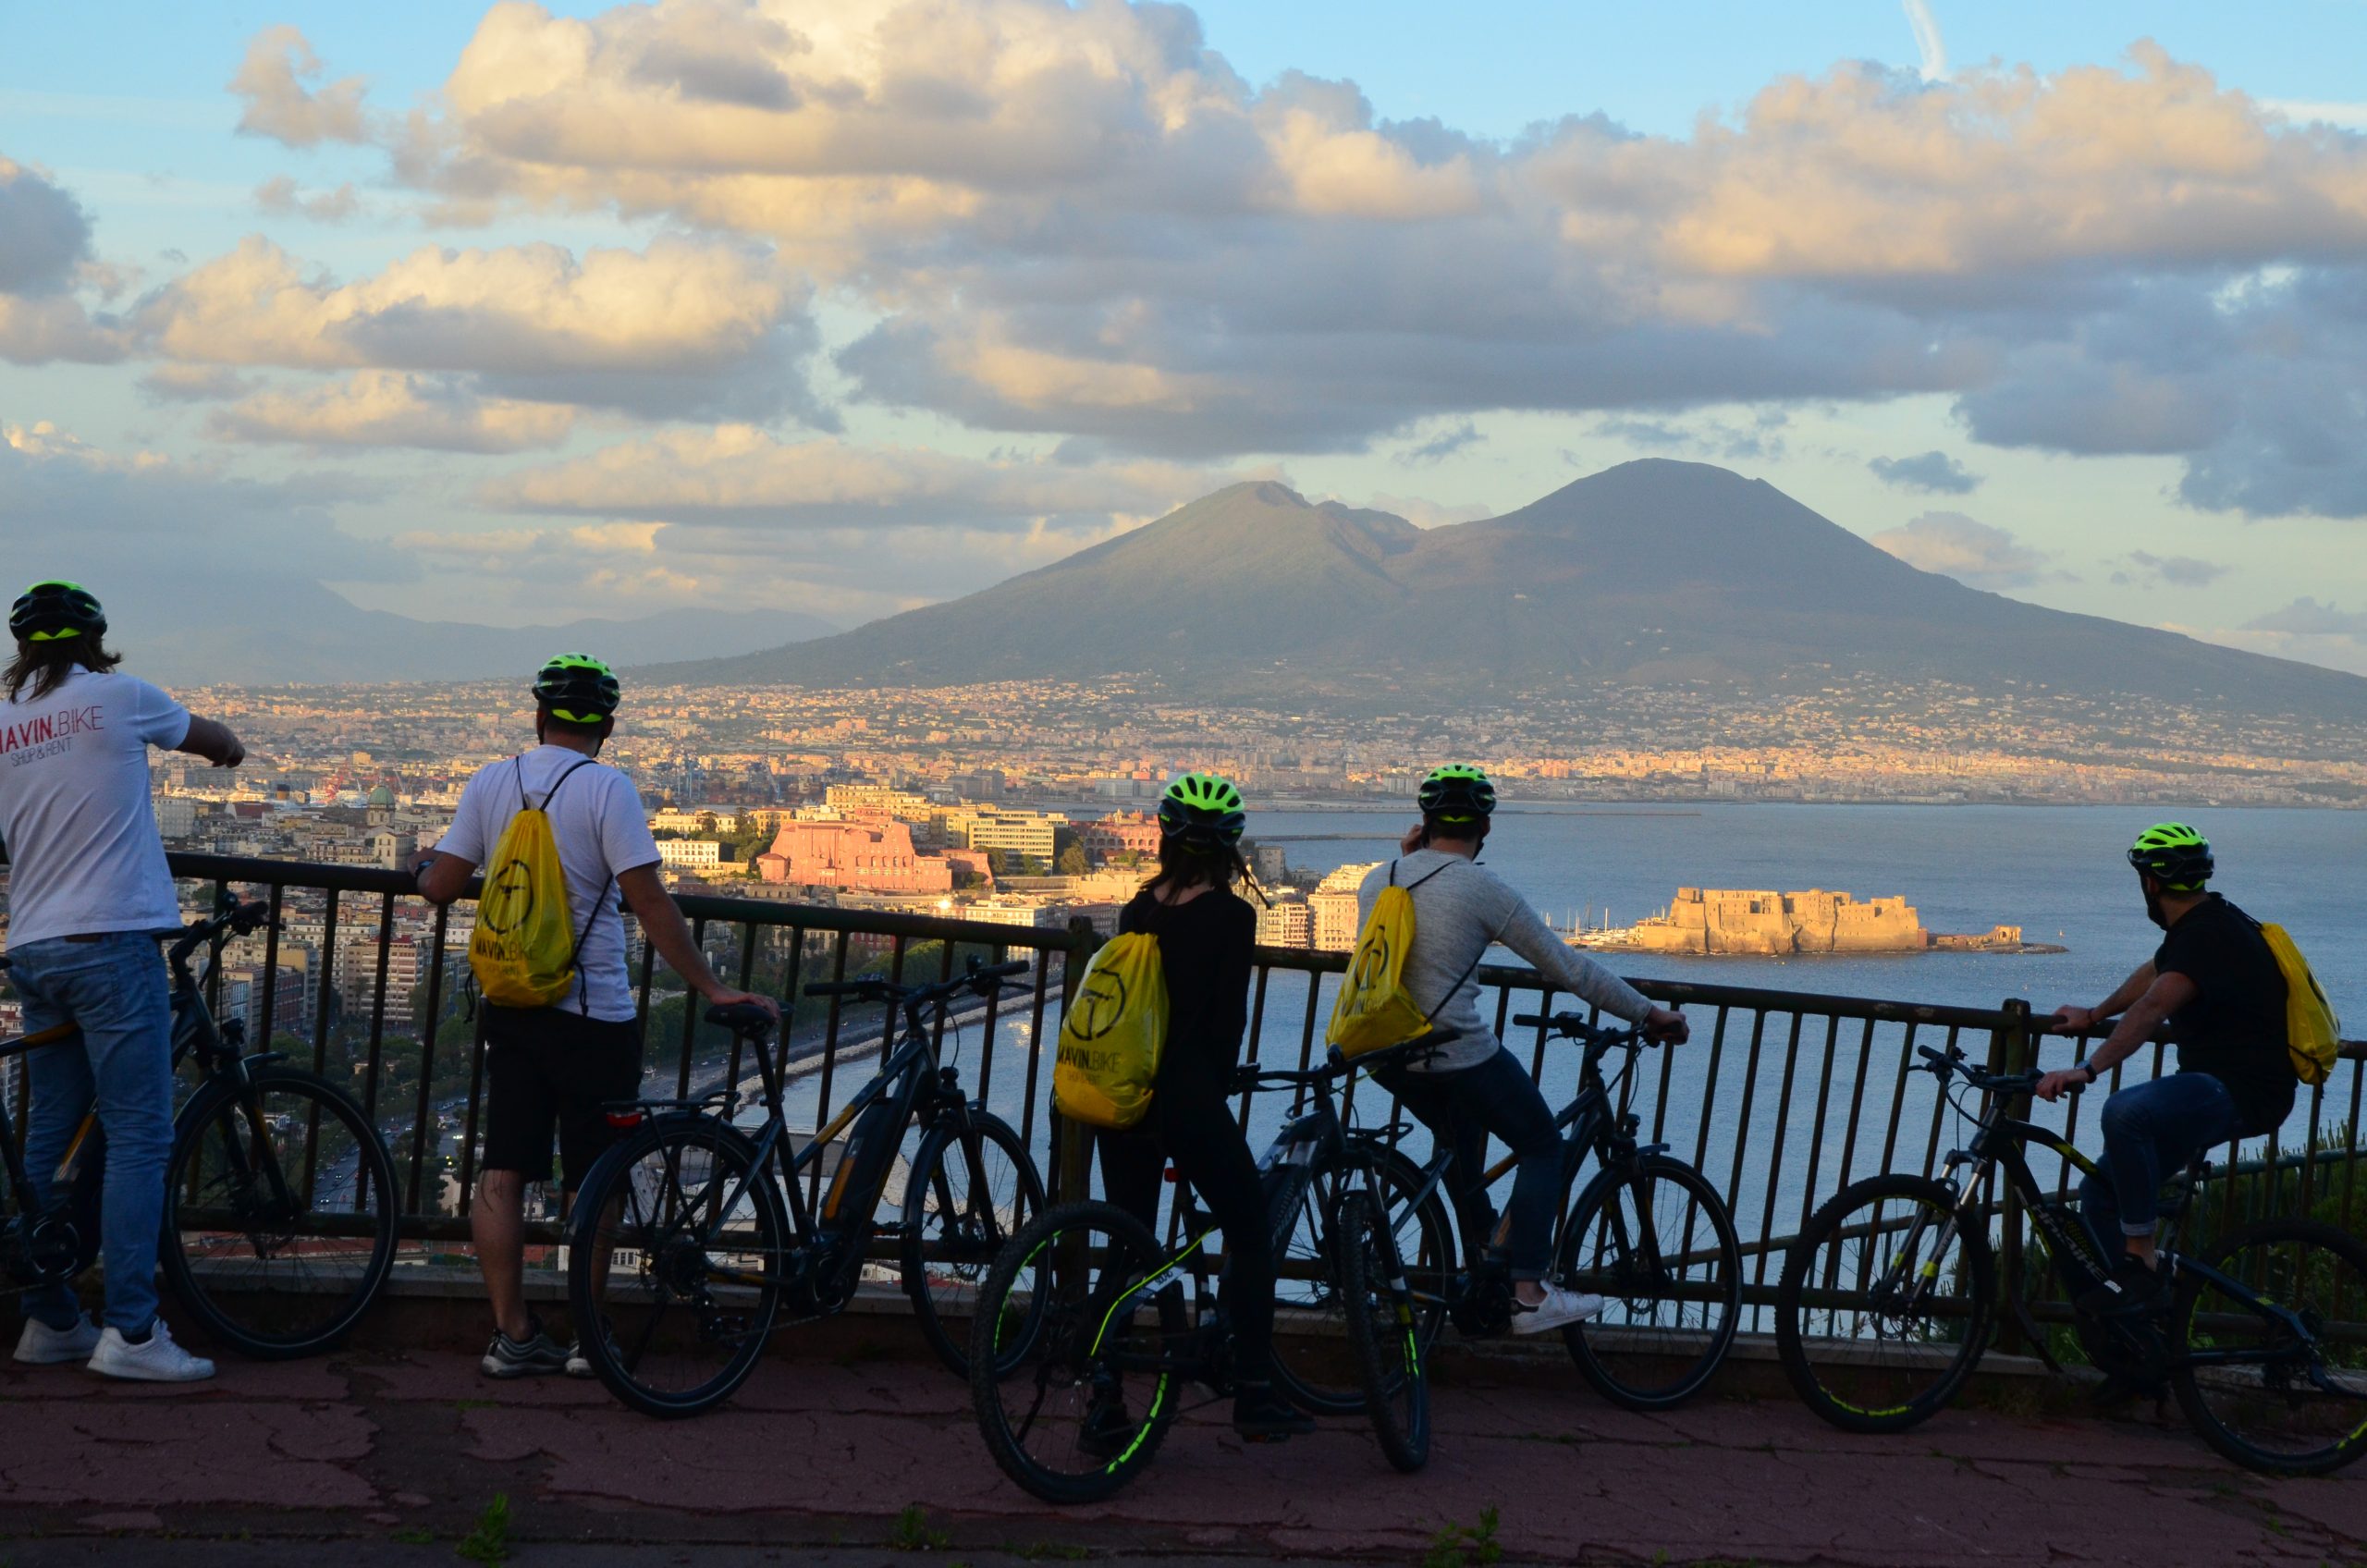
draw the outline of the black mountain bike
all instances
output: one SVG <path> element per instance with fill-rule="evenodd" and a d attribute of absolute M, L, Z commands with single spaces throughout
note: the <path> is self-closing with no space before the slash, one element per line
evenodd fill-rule
<path fill-rule="evenodd" d="M 570 1296 L 579 1341 L 597 1376 L 619 1400 L 653 1416 L 693 1415 L 727 1399 L 752 1372 L 783 1309 L 796 1321 L 842 1311 L 867 1273 L 895 1258 L 924 1336 L 956 1375 L 966 1375 L 967 1329 L 948 1322 L 971 1311 L 978 1281 L 1005 1243 L 1045 1202 L 1040 1173 L 1015 1129 L 964 1095 L 956 1068 L 939 1064 L 929 1024 L 961 997 L 993 998 L 1029 964 L 1013 961 L 918 988 L 871 979 L 808 985 L 804 994 L 887 1003 L 880 1071 L 828 1125 L 796 1149 L 782 1110 L 786 1064 L 767 1050 L 775 1022 L 761 1009 L 744 1004 L 709 1009 L 706 1019 L 748 1041 L 759 1072 L 764 1118 L 752 1133 L 733 1123 L 736 1085 L 698 1099 L 633 1101 L 612 1109 L 611 1123 L 634 1130 L 596 1162 L 578 1192 L 570 1232 Z M 921 1140 L 906 1171 L 897 1219 L 881 1220 L 907 1128 L 917 1123 Z M 824 1176 L 818 1207 L 808 1200 L 806 1179 Z"/>
<path fill-rule="evenodd" d="M 1598 1172 L 1567 1207 L 1553 1250 L 1550 1282 L 1605 1298 L 1601 1315 L 1563 1329 L 1563 1341 L 1582 1375 L 1602 1396 L 1629 1410 L 1669 1409 L 1700 1390 L 1723 1363 L 1738 1326 L 1742 1270 L 1739 1246 L 1728 1210 L 1710 1180 L 1658 1145 L 1638 1144 L 1639 1119 L 1630 1112 L 1637 1059 L 1646 1043 L 1640 1028 L 1610 1031 L 1567 1013 L 1516 1016 L 1512 1022 L 1582 1044 L 1578 1091 L 1555 1119 L 1564 1136 L 1564 1181 L 1574 1183 L 1590 1153 Z M 1490 1238 L 1464 1237 L 1461 1264 L 1444 1191 L 1454 1157 L 1441 1146 L 1421 1166 L 1392 1145 L 1412 1125 L 1403 1120 L 1385 1131 L 1392 1145 L 1370 1162 L 1413 1294 L 1425 1352 L 1450 1317 L 1466 1339 L 1493 1336 L 1510 1328 L 1512 1282 L 1502 1260 L 1487 1256 Z M 1316 1160 L 1295 1195 L 1286 1238 L 1277 1243 L 1282 1311 L 1336 1317 L 1339 1284 L 1322 1264 L 1331 1252 L 1322 1221 L 1331 1209 L 1331 1170 Z M 1361 1389 L 1340 1378 L 1320 1335 L 1288 1335 L 1277 1357 L 1278 1378 L 1307 1408 L 1335 1415 L 1361 1408 Z M 1359 1059 L 1366 1065 L 1425 1048 L 1418 1043 Z M 1490 1185 L 1515 1167 L 1509 1156 L 1483 1173 Z M 1622 1059 L 1607 1081 L 1602 1066 L 1616 1052 Z"/>
<path fill-rule="evenodd" d="M 205 980 L 190 967 L 201 947 L 215 958 L 224 938 L 260 930 L 270 919 L 265 904 L 230 902 L 213 918 L 187 925 L 169 949 L 174 1066 L 194 1057 L 202 1082 L 178 1110 L 168 1166 L 159 1257 L 167 1288 L 209 1338 L 252 1357 L 276 1360 L 317 1352 L 336 1344 L 372 1305 L 391 1270 L 396 1243 L 395 1174 L 388 1150 L 358 1105 L 334 1084 L 285 1063 L 277 1053 L 246 1053 L 243 1019 L 215 1020 L 204 998 Z M 53 1180 L 51 1205 L 31 1212 L 22 1157 L 4 1103 L 0 1103 L 0 1137 L 16 1217 L 0 1238 L 0 1258 L 13 1285 L 29 1290 L 69 1280 L 97 1257 L 105 1139 L 94 1109 L 86 1114 Z M 70 1024 L 0 1045 L 1 1057 L 78 1039 Z"/>
<path fill-rule="evenodd" d="M 1006 1474 L 1034 1496 L 1059 1504 L 1106 1499 L 1150 1463 L 1196 1383 L 1219 1401 L 1234 1393 L 1232 1326 L 1213 1284 L 1223 1260 L 1208 1243 L 1217 1227 L 1184 1193 L 1176 1205 L 1183 1246 L 1161 1246 L 1136 1219 L 1106 1201 L 1073 1202 L 1044 1213 L 1021 1231 L 996 1260 L 972 1326 L 970 1362 L 974 1407 L 988 1449 Z M 1307 1189 L 1303 1172 L 1318 1162 L 1330 1174 L 1323 1266 L 1333 1288 L 1357 1382 L 1353 1410 L 1368 1413 L 1386 1458 L 1400 1471 L 1419 1470 L 1429 1454 L 1429 1391 L 1416 1307 L 1375 1182 L 1376 1162 L 1388 1152 L 1385 1133 L 1343 1126 L 1332 1090 L 1357 1069 L 1335 1055 L 1325 1065 L 1300 1072 L 1245 1069 L 1236 1085 L 1290 1087 L 1309 1096 L 1309 1108 L 1281 1130 L 1263 1160 L 1274 1224 L 1286 1227 Z"/>
<path fill-rule="evenodd" d="M 2033 1221 L 2033 1233 L 2073 1301 L 2109 1276 L 2092 1232 L 2070 1204 L 2042 1191 L 2024 1154 L 2035 1143 L 2092 1175 L 2097 1166 L 2055 1133 L 2008 1114 L 2006 1106 L 2032 1091 L 2041 1072 L 1992 1073 L 1969 1066 L 1960 1050 L 1919 1049 L 1935 1078 L 1985 1096 L 1968 1147 L 1951 1152 L 1937 1181 L 1905 1173 L 1876 1176 L 1846 1188 L 1811 1217 L 1787 1255 L 1776 1304 L 1779 1351 L 1793 1385 L 1812 1410 L 1844 1430 L 1889 1433 L 1912 1427 L 1948 1404 L 1987 1349 L 1998 1307 L 1988 1184 L 2002 1170 Z M 2189 1166 L 2170 1207 L 2160 1256 L 2174 1280 L 2164 1310 L 2105 1319 L 2074 1311 L 2073 1332 L 2090 1363 L 2128 1387 L 2170 1387 L 2196 1430 L 2220 1453 L 2250 1468 L 2286 1476 L 2327 1473 L 2367 1452 L 2367 1246 L 2339 1227 L 2299 1217 L 2244 1224 L 2189 1253 L 2177 1250 L 2178 1231 L 2208 1162 Z M 2033 1344 L 2060 1371 L 2033 1319 L 2016 1303 Z"/>

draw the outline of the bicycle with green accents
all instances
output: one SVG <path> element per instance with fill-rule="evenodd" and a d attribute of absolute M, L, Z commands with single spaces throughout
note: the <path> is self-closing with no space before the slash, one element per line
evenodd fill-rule
<path fill-rule="evenodd" d="M 1217 1227 L 1184 1195 L 1178 1198 L 1182 1246 L 1162 1246 L 1134 1216 L 1104 1201 L 1072 1202 L 1035 1217 L 1004 1247 L 987 1276 L 973 1322 L 970 1364 L 975 1410 L 988 1449 L 1007 1476 L 1036 1498 L 1062 1505 L 1107 1499 L 1150 1463 L 1179 1415 L 1233 1394 L 1233 1339 L 1215 1285 L 1222 1260 L 1208 1244 Z M 1313 1160 L 1333 1174 L 1322 1265 L 1335 1284 L 1360 1403 L 1392 1466 L 1410 1473 L 1427 1463 L 1429 1446 L 1429 1390 L 1420 1323 L 1385 1205 L 1380 1165 L 1389 1147 L 1385 1133 L 1344 1125 L 1335 1104 L 1334 1087 L 1358 1069 L 1334 1055 L 1327 1064 L 1302 1072 L 1245 1070 L 1235 1084 L 1303 1090 L 1308 1103 L 1279 1133 L 1266 1168 Z M 1295 1215 L 1296 1189 L 1269 1180 L 1270 1224 L 1286 1231 Z"/>
<path fill-rule="evenodd" d="M 1796 1391 L 1815 1413 L 1846 1431 L 1896 1432 L 1917 1426 L 1950 1403 L 1988 1347 L 2000 1305 L 1991 1247 L 1991 1176 L 2001 1172 L 2020 1198 L 2036 1240 L 2074 1303 L 2109 1273 L 2092 1232 L 2070 1204 L 2041 1189 L 2024 1152 L 2036 1144 L 2092 1175 L 2097 1167 L 2056 1133 L 2010 1115 L 2007 1107 L 2031 1093 L 2039 1072 L 1992 1073 L 1970 1066 L 1960 1050 L 1919 1049 L 1942 1085 L 1984 1096 L 1969 1146 L 1951 1153 L 1939 1180 L 1895 1172 L 1854 1183 L 1818 1209 L 1789 1249 L 1777 1294 L 1778 1353 Z M 2176 1185 L 2159 1255 L 2174 1280 L 2162 1311 L 2106 1318 L 2074 1311 L 2071 1329 L 2086 1359 L 2124 1388 L 2173 1390 L 2190 1423 L 2211 1447 L 2245 1467 L 2276 1475 L 2324 1475 L 2367 1453 L 2367 1245 L 2340 1227 L 2296 1216 L 2244 1224 L 2182 1252 L 2178 1233 L 2208 1163 L 2198 1158 Z M 2028 1305 L 2008 1304 L 2041 1357 L 2062 1371 Z"/>

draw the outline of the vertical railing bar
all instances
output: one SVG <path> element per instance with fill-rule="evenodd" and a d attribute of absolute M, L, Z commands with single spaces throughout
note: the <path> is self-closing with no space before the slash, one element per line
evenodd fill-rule
<path fill-rule="evenodd" d="M 987 999 L 986 1017 L 981 1037 L 977 1094 L 976 1098 L 982 1107 L 989 1105 L 989 1089 L 997 1040 L 996 1030 L 1000 1016 L 999 1007 L 1002 986 L 999 984 Z M 1010 950 L 1009 945 L 998 944 L 991 949 L 990 965 L 998 966 L 1009 961 Z"/>
<path fill-rule="evenodd" d="M 313 1072 L 325 1075 L 330 1016 L 333 1005 L 337 1004 L 335 983 L 337 926 L 341 894 L 336 889 L 329 890 L 325 907 L 321 961 L 314 977 L 316 989 Z M 350 1084 L 350 1071 L 343 1075 Z"/>
<path fill-rule="evenodd" d="M 1661 1051 L 1661 1067 L 1655 1098 L 1652 1131 L 1648 1141 L 1655 1144 L 1663 1142 L 1673 1068 L 1677 1047 L 1665 1045 Z M 1689 1245 L 1691 1204 L 1688 1204 L 1687 1243 Z"/>
<path fill-rule="evenodd" d="M 2340 1207 L 2340 1228 L 2347 1233 L 2356 1234 L 2352 1224 L 2354 1196 L 2361 1160 L 2359 1117 L 2361 1112 L 2362 1083 L 2367 1083 L 2367 1061 L 2352 1061 L 2352 1085 L 2346 1130 L 2343 1193 Z M 2336 1320 L 2344 1320 L 2344 1271 L 2338 1270 L 2331 1316 Z"/>
<path fill-rule="evenodd" d="M 1837 1053 L 1839 1014 L 1829 1014 L 1823 1066 L 1818 1088 L 1817 1106 L 1812 1126 L 1811 1142 L 1800 1217 L 1803 1226 L 1815 1205 L 1816 1180 L 1821 1168 L 1822 1145 L 1827 1121 L 1829 1096 Z"/>
<path fill-rule="evenodd" d="M 483 1092 L 485 1058 L 485 1007 L 482 1002 L 474 1009 L 472 1045 L 471 1084 L 464 1121 L 460 1179 L 460 1212 L 464 1218 L 472 1207 L 478 1131 Z"/>
<path fill-rule="evenodd" d="M 1750 1044 L 1748 1055 L 1742 1101 L 1736 1125 L 1735 1145 L 1728 1186 L 1723 1197 L 1729 1213 L 1735 1212 L 1739 1206 L 1739 1183 L 1744 1170 L 1752 1132 L 1750 1120 L 1755 1099 L 1756 1075 L 1761 1051 L 1766 1011 L 1754 1009 Z"/>
<path fill-rule="evenodd" d="M 386 997 L 393 929 L 394 896 L 389 892 L 382 896 L 371 1025 L 366 1055 L 364 1108 L 367 1121 L 375 1129 L 377 1095 L 382 1061 Z"/>
<path fill-rule="evenodd" d="M 830 996 L 814 1130 L 816 1133 L 828 1125 L 842 1011 L 843 998 Z M 850 935 L 842 929 L 836 933 L 831 978 L 833 984 L 844 981 Z M 809 1206 L 818 1209 L 821 1170 L 826 1156 L 818 1153 L 808 1174 Z"/>
<path fill-rule="evenodd" d="M 1051 948 L 1038 949 L 1035 992 L 1032 1003 L 1029 1042 L 1026 1056 L 1025 1087 L 1023 1094 L 1021 1135 L 1023 1146 L 1033 1150 L 1032 1136 L 1036 1115 L 1041 1058 L 1043 1054 L 1045 1015 L 1049 1000 Z"/>
<path fill-rule="evenodd" d="M 691 986 L 689 977 L 677 974 L 683 986 L 682 1000 L 683 1006 L 681 1057 L 678 1069 L 677 1097 L 688 1098 L 690 1095 L 692 1068 L 697 1031 L 701 1019 L 700 997 Z M 704 959 L 706 921 L 704 915 L 692 921 L 693 947 Z"/>
<path fill-rule="evenodd" d="M 1926 1181 L 1932 1179 L 1937 1159 L 1937 1149 L 1945 1118 L 1953 1104 L 1944 1084 L 1934 1094 L 1933 1111 L 1926 1154 L 1922 1164 L 1921 1174 Z M 1958 1046 L 1960 1031 L 1958 1026 L 1949 1025 L 1943 1048 L 1952 1055 Z"/>
<path fill-rule="evenodd" d="M 445 947 L 448 923 L 449 904 L 435 906 L 423 1027 L 421 1034 L 420 1084 L 413 1133 L 412 1167 L 409 1180 L 406 1212 L 421 1213 L 420 1194 L 424 1165 L 427 1132 L 433 1112 L 432 1089 L 435 1050 L 439 1030 Z M 415 1021 L 421 1016 L 415 1010 Z"/>
<path fill-rule="evenodd" d="M 727 1095 L 725 1114 L 728 1120 L 739 1108 L 738 1095 L 745 1047 L 743 1036 L 735 1029 L 730 1034 L 727 1068 L 723 1086 Z M 755 921 L 743 922 L 741 959 L 737 974 L 736 987 L 744 992 L 753 992 L 757 926 Z M 790 1011 L 784 1006 L 779 1037 L 781 1062 L 785 1071 L 790 1033 Z"/>
<path fill-rule="evenodd" d="M 1916 1049 L 1915 1042 L 1919 1024 L 1911 1021 L 1907 1023 L 1902 1039 L 1898 1066 L 1895 1076 L 1894 1090 L 1879 1170 L 1887 1171 L 1893 1168 L 1897 1140 L 1903 1122 L 1904 1096 Z"/>
<path fill-rule="evenodd" d="M 2313 1198 L 2313 1180 L 2318 1146 L 2318 1121 L 2323 1109 L 2324 1085 L 2320 1084 L 2309 1088 L 2310 1109 L 2305 1146 L 2305 1157 L 2299 1177 L 2299 1198 L 2298 1212 L 2305 1217 L 2311 1214 Z M 2279 1152 L 2273 1135 L 2268 1152 L 2272 1173 Z"/>
<path fill-rule="evenodd" d="M 1730 1015 L 1729 1006 L 1723 1002 L 1717 1007 L 1711 1046 L 1710 1059 L 1703 1081 L 1703 1089 L 1696 1143 L 1692 1163 L 1697 1170 L 1705 1169 L 1707 1144 L 1717 1091 L 1720 1081 L 1722 1058 Z"/>
<path fill-rule="evenodd" d="M 1256 965 L 1250 1013 L 1245 1052 L 1245 1065 L 1253 1068 L 1259 1062 L 1262 1034 L 1262 1023 L 1269 989 L 1271 965 L 1262 962 Z M 1235 1122 L 1246 1133 L 1252 1092 L 1245 1088 L 1240 1095 Z M 1307 979 L 1311 987 L 1317 976 L 1310 973 Z"/>
<path fill-rule="evenodd" d="M 275 881 L 268 885 L 268 923 L 265 929 L 263 988 L 259 1034 L 262 1038 L 250 1041 L 250 1049 L 267 1051 L 271 1049 L 276 1027 L 280 923 L 284 907 L 285 883 Z"/>
<path fill-rule="evenodd" d="M 1875 1035 L 1875 1021 L 1870 1016 L 1865 1020 L 1859 1047 L 1858 1067 L 1853 1078 L 1850 1109 L 1846 1130 L 1841 1167 L 1835 1190 L 1846 1189 L 1850 1183 L 1854 1170 L 1854 1152 L 1859 1130 L 1867 1077 L 1870 1068 Z"/>
<path fill-rule="evenodd" d="M 1760 1236 L 1764 1239 L 1773 1234 L 1772 1218 L 1776 1205 L 1783 1152 L 1787 1142 L 1788 1118 L 1804 1018 L 1801 1012 L 1796 1010 L 1788 1035 L 1772 1148 L 1767 1160 L 1767 1188 Z M 1765 1284 L 1765 1269 L 1770 1252 L 1762 1247 L 1757 1255 L 1754 1282 L 1760 1286 Z"/>
<path fill-rule="evenodd" d="M 941 1007 L 936 1011 L 932 1021 L 931 1046 L 933 1054 L 941 1056 L 945 1031 L 950 1007 Z M 954 942 L 949 938 L 940 941 L 940 972 L 937 981 L 940 983 L 950 980 L 952 976 Z"/>

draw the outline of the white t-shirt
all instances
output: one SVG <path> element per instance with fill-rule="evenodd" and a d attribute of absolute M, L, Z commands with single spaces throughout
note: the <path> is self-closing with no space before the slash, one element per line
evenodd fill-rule
<path fill-rule="evenodd" d="M 435 849 L 483 867 L 521 803 L 521 780 L 526 797 L 547 811 L 566 880 L 572 920 L 581 936 L 576 965 L 583 982 L 553 1006 L 606 1022 L 626 1022 L 636 1016 L 615 877 L 661 860 L 638 792 L 624 773 L 563 747 L 543 744 L 518 759 L 502 760 L 480 770 L 465 787 L 449 829 Z M 545 805 L 555 784 L 572 770 Z"/>
<path fill-rule="evenodd" d="M 189 712 L 154 685 L 126 675 L 76 669 L 43 698 L 0 703 L 0 839 L 9 854 L 9 942 L 18 945 L 72 935 L 168 929 L 179 925 L 179 907 L 153 814 L 147 749 L 178 747 L 188 736 Z"/>

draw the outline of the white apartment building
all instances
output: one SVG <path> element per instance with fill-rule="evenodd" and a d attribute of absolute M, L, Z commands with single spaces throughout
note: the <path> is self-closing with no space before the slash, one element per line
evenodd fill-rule
<path fill-rule="evenodd" d="M 1309 903 L 1301 900 L 1277 899 L 1270 903 L 1261 906 L 1251 900 L 1257 914 L 1256 940 L 1259 945 L 1304 949 L 1313 944 L 1313 918 Z"/>
<path fill-rule="evenodd" d="M 1035 900 L 998 896 L 958 906 L 950 913 L 957 918 L 996 925 L 1033 928 L 1054 924 L 1050 908 Z"/>
<path fill-rule="evenodd" d="M 721 864 L 721 843 L 712 839 L 672 839 L 657 840 L 657 845 L 662 864 L 671 869 L 682 870 L 713 871 Z"/>

